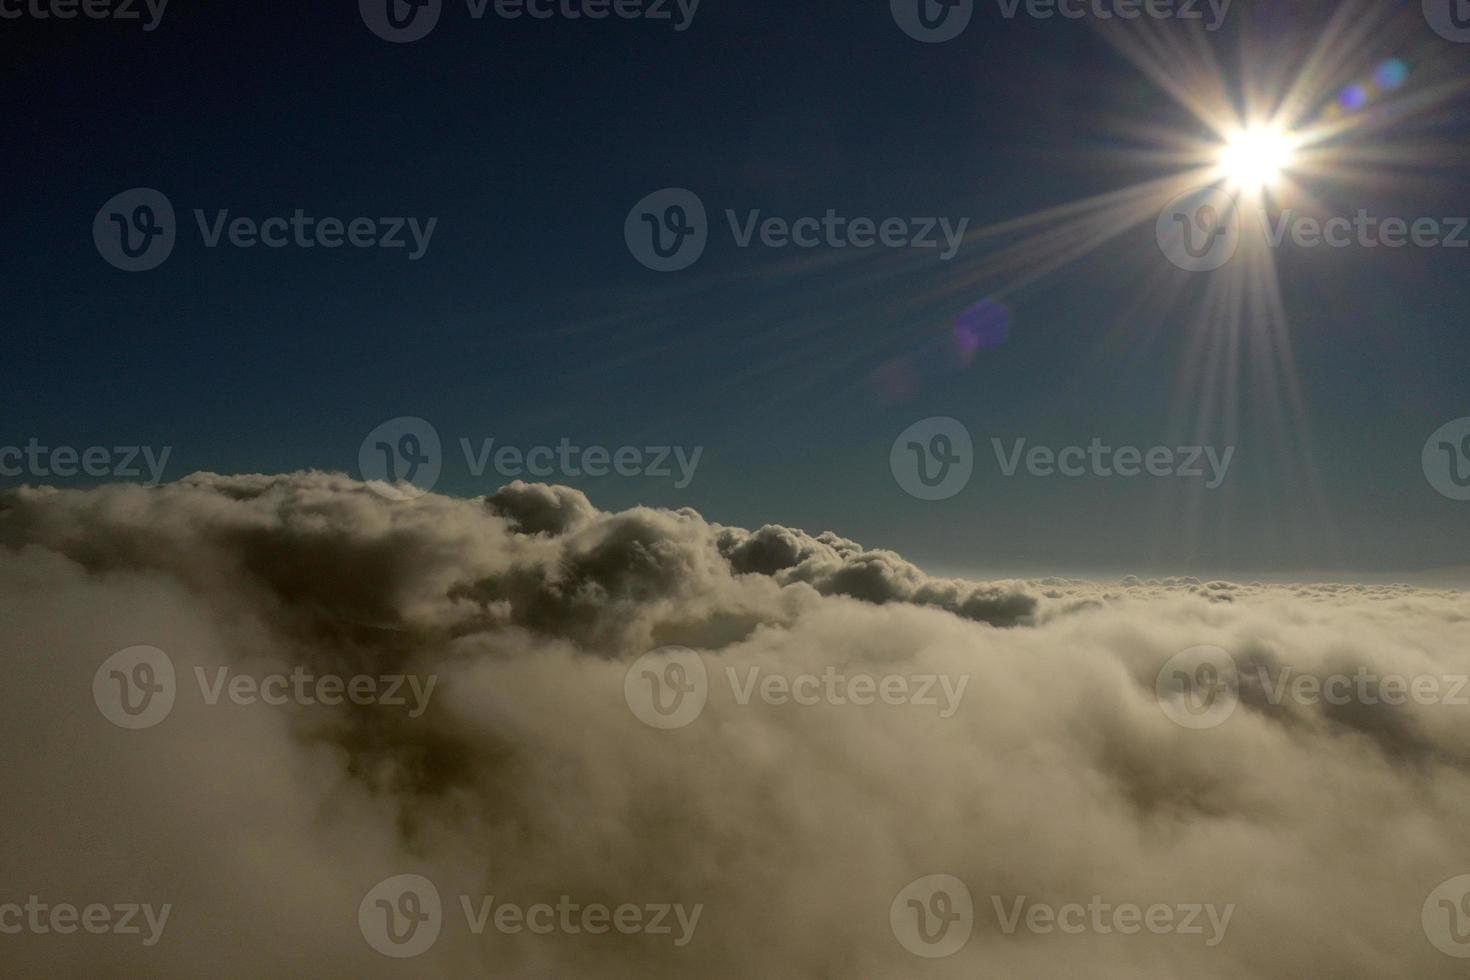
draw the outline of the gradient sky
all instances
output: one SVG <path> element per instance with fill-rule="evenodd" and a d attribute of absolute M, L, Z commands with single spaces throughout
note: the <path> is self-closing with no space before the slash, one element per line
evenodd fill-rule
<path fill-rule="evenodd" d="M 1249 323 L 1232 389 L 1241 408 L 1236 426 L 1202 407 L 1196 392 L 1227 377 L 1229 336 L 1198 313 L 1202 278 L 1167 266 L 1147 221 L 1086 258 L 1008 295 L 1010 336 L 962 367 L 942 347 L 955 315 L 1009 285 L 983 276 L 955 291 L 992 245 L 971 241 L 947 264 L 931 253 L 869 251 L 859 256 L 734 247 L 722 213 L 969 218 L 971 230 L 1167 173 L 1120 157 L 1125 125 L 1152 124 L 1199 136 L 1202 128 L 1083 22 L 1003 18 L 994 0 L 981 0 L 968 31 L 948 44 L 919 44 L 897 29 L 885 2 L 704 0 L 687 32 L 666 23 L 470 20 L 462 0 L 449 0 L 437 30 L 416 44 L 390 45 L 367 31 L 354 4 L 170 6 L 157 31 L 109 21 L 0 21 L 11 229 L 3 279 L 9 355 L 0 362 L 0 444 L 174 446 L 168 473 L 356 469 L 363 436 L 395 415 L 430 419 L 446 444 L 441 491 L 475 496 L 505 481 L 468 474 L 457 442 L 705 447 L 691 486 L 645 478 L 566 479 L 602 506 L 692 506 L 714 521 L 835 531 L 942 571 L 973 574 L 1395 575 L 1469 565 L 1470 506 L 1435 493 L 1419 462 L 1429 433 L 1470 411 L 1470 250 L 1283 250 L 1278 262 L 1306 423 L 1274 416 L 1282 379 L 1263 375 Z M 1236 445 L 1230 478 L 1215 492 L 1187 480 L 1001 477 L 990 438 L 1049 445 Z M 438 217 L 428 254 L 411 263 L 401 250 L 203 249 L 193 228 L 192 208 L 263 218 L 275 215 Z M 105 264 L 91 241 L 92 216 L 115 193 L 141 185 L 163 190 L 180 214 L 180 244 L 160 269 L 128 275 Z M 695 190 L 711 213 L 711 245 L 690 270 L 660 275 L 636 263 L 623 242 L 623 219 L 642 196 L 671 185 Z M 889 446 L 908 424 L 936 414 L 960 419 L 976 439 L 976 475 L 957 497 L 930 503 L 905 495 L 889 471 Z M 1446 217 L 1470 213 L 1463 165 L 1418 161 L 1372 185 L 1315 188 L 1337 212 Z M 1282 72 L 1316 39 L 1335 4 L 1239 2 L 1209 44 L 1229 78 L 1239 78 L 1243 26 L 1270 37 Z M 1417 17 L 1415 0 L 1372 52 L 1410 65 L 1407 93 L 1470 68 L 1470 47 L 1440 39 Z M 1464 140 L 1463 100 L 1413 130 L 1416 142 Z M 1187 367 L 1191 347 L 1215 352 L 1206 375 Z M 1157 303 L 1160 282 L 1183 292 L 1176 303 Z"/>

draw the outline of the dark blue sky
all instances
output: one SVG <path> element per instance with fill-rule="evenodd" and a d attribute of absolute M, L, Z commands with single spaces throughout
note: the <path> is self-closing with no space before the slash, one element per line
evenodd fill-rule
<path fill-rule="evenodd" d="M 647 477 L 565 478 L 603 506 L 693 506 L 717 522 L 829 529 L 947 571 L 977 574 L 1391 574 L 1469 564 L 1470 505 L 1436 493 L 1420 465 L 1426 438 L 1470 411 L 1470 249 L 1282 250 L 1277 262 L 1309 434 L 1268 411 L 1283 383 L 1262 373 L 1259 335 L 1232 355 L 1228 334 L 1200 312 L 1205 278 L 1165 264 L 1150 219 L 1078 262 L 1008 295 L 1010 334 L 962 367 L 944 346 L 954 316 L 1010 284 L 980 271 L 993 243 L 970 241 L 950 263 L 927 251 L 870 249 L 861 255 L 735 247 L 723 214 L 967 217 L 971 230 L 1162 175 L 1158 165 L 1119 162 L 1125 125 L 1150 124 L 1199 137 L 1203 129 L 1082 22 L 1003 18 L 994 0 L 980 0 L 969 29 L 947 44 L 919 44 L 897 29 L 886 2 L 703 0 L 688 31 L 664 22 L 470 19 L 463 0 L 448 0 L 435 31 L 416 43 L 390 45 L 367 30 L 354 3 L 187 5 L 175 0 L 154 32 L 115 21 L 0 20 L 10 235 L 3 282 L 8 356 L 0 364 L 0 445 L 172 445 L 168 473 L 358 469 L 358 446 L 373 427 L 398 415 L 430 419 L 445 443 L 441 490 L 471 496 L 506 481 L 469 473 L 457 442 L 705 447 L 691 485 Z M 990 439 L 1049 445 L 1236 445 L 1230 478 L 1212 492 L 1189 480 L 1001 476 Z M 248 216 L 437 217 L 433 239 L 421 260 L 391 249 L 204 248 L 192 209 Z M 624 220 L 637 200 L 666 186 L 692 189 L 710 211 L 710 246 L 691 269 L 661 275 L 638 264 L 623 241 Z M 106 200 L 133 186 L 160 189 L 178 211 L 178 245 L 160 268 L 130 275 L 104 263 L 92 241 L 92 219 Z M 889 469 L 889 449 L 902 429 L 931 415 L 958 418 L 975 438 L 975 475 L 960 494 L 932 503 L 905 494 Z M 1314 186 L 1334 211 L 1444 217 L 1470 213 L 1464 153 L 1456 166 L 1436 157 L 1369 186 Z M 1229 77 L 1238 79 L 1241 25 L 1256 22 L 1281 50 L 1299 57 L 1320 35 L 1334 4 L 1240 2 L 1209 44 Z M 1364 55 L 1409 63 L 1404 98 L 1464 73 L 1470 53 L 1409 17 Z M 1402 139 L 1463 145 L 1465 103 L 1448 103 Z M 1241 410 L 1234 429 L 1190 393 L 1228 383 Z M 1188 368 L 1191 348 L 1213 351 L 1209 379 Z"/>

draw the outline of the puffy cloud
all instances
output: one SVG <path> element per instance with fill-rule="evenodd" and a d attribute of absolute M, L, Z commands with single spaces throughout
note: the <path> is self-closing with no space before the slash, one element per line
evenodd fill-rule
<path fill-rule="evenodd" d="M 1181 578 L 1092 583 L 1066 579 L 986 583 L 929 577 L 895 553 L 771 524 L 753 532 L 713 525 L 691 510 L 600 512 L 575 489 L 516 483 L 483 500 L 390 499 L 340 474 L 193 476 L 172 485 L 67 491 L 28 488 L 0 493 L 0 622 L 10 674 L 0 697 L 0 735 L 8 749 L 0 902 L 171 903 L 167 928 L 156 946 L 120 935 L 0 934 L 0 954 L 18 975 L 729 976 L 1451 977 L 1459 963 L 1431 946 L 1419 913 L 1436 884 L 1470 870 L 1470 712 L 1449 688 L 1470 669 L 1470 599 L 1461 593 L 1392 586 L 1238 584 Z M 689 943 L 675 946 L 676 935 L 529 931 L 471 930 L 458 896 L 507 902 L 702 906 Z M 1221 942 L 1199 935 L 1002 928 L 1020 896 L 1028 903 L 1234 906 Z M 421 714 L 390 704 L 250 704 L 206 696 L 222 668 L 228 677 L 402 675 L 436 682 Z M 428 876 L 445 902 L 441 936 L 421 957 L 400 961 L 377 954 L 358 931 L 358 904 L 378 881 L 405 872 Z M 93 674 L 111 653 L 141 643 L 165 650 L 178 673 L 175 707 L 156 727 L 124 731 L 93 704 Z M 910 881 L 940 872 L 962 881 L 974 899 L 974 935 L 946 959 L 917 959 L 890 927 L 890 905 Z M 1215 726 L 1190 728 L 1171 719 L 1154 694 L 1159 671 L 1180 650 L 1212 643 L 1234 656 L 1240 703 Z M 707 704 L 686 726 L 663 731 L 643 722 L 628 692 L 644 681 L 642 654 L 667 643 L 692 647 L 707 672 Z M 1310 698 L 1311 683 L 1363 676 L 1444 680 L 1436 698 Z"/>
<path fill-rule="evenodd" d="M 798 530 L 768 524 L 753 534 L 739 529 L 722 529 L 717 544 L 734 572 L 770 575 L 783 584 L 806 582 L 823 594 L 848 596 L 872 603 L 903 602 L 937 606 L 968 619 L 1007 627 L 1030 620 L 1037 608 L 1037 599 L 1022 589 L 999 583 L 985 585 L 932 578 L 891 551 L 867 551 L 855 543 L 827 532 L 814 538 Z"/>
<path fill-rule="evenodd" d="M 487 498 L 487 504 L 495 513 L 513 521 L 515 530 L 530 534 L 543 533 L 559 534 L 591 522 L 597 513 L 584 494 L 569 487 L 530 484 L 517 480 Z"/>

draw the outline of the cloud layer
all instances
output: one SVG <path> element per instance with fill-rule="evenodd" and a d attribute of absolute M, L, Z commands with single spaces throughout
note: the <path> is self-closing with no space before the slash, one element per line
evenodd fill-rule
<path fill-rule="evenodd" d="M 896 554 L 772 524 L 754 531 L 717 526 L 690 510 L 599 511 L 575 489 L 515 483 L 484 499 L 391 499 L 345 476 L 310 472 L 283 476 L 196 476 L 154 489 L 112 485 L 82 492 L 27 488 L 0 493 L 0 625 L 9 672 L 0 701 L 7 774 L 0 800 L 0 902 L 169 903 L 173 913 L 155 946 L 126 935 L 0 934 L 0 953 L 19 975 L 701 977 L 1451 977 L 1464 971 L 1432 944 L 1420 915 L 1433 888 L 1470 867 L 1470 710 L 1453 699 L 1330 703 L 1276 692 L 1281 677 L 1383 674 L 1442 679 L 1470 673 L 1470 598 L 1398 586 L 1277 586 L 1171 579 L 1101 585 L 1061 579 L 983 583 L 929 577 Z M 688 944 L 650 933 L 470 930 L 458 896 L 481 902 L 703 907 Z M 994 907 L 1030 904 L 1234 905 L 1227 934 L 1213 947 L 1201 935 L 1004 930 Z M 287 675 L 437 678 L 423 714 L 383 704 L 208 703 L 194 668 L 207 678 Z M 358 905 L 380 880 L 409 872 L 431 879 L 445 903 L 440 938 L 413 960 L 380 956 L 360 931 Z M 93 675 L 110 654 L 140 644 L 166 651 L 179 676 L 174 708 L 157 726 L 125 731 L 93 703 Z M 890 904 L 911 881 L 933 873 L 954 876 L 974 898 L 974 935 L 952 956 L 923 960 L 907 950 L 890 922 Z M 1172 656 L 1203 643 L 1224 648 L 1239 666 L 1239 705 L 1220 725 L 1190 729 L 1160 708 L 1155 679 Z M 691 648 L 708 671 L 707 704 L 689 724 L 663 731 L 641 720 L 624 689 L 632 664 L 668 644 Z M 914 695 L 927 676 L 966 684 L 951 716 Z M 853 677 L 905 679 L 863 705 Z"/>

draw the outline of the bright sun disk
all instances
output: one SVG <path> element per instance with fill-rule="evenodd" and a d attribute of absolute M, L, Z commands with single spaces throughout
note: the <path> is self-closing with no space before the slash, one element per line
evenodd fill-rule
<path fill-rule="evenodd" d="M 1256 126 L 1241 130 L 1231 136 L 1221 148 L 1219 162 L 1222 175 L 1236 189 L 1249 192 L 1260 192 L 1274 185 L 1292 162 L 1294 142 L 1286 132 L 1278 128 L 1263 126 Z"/>

